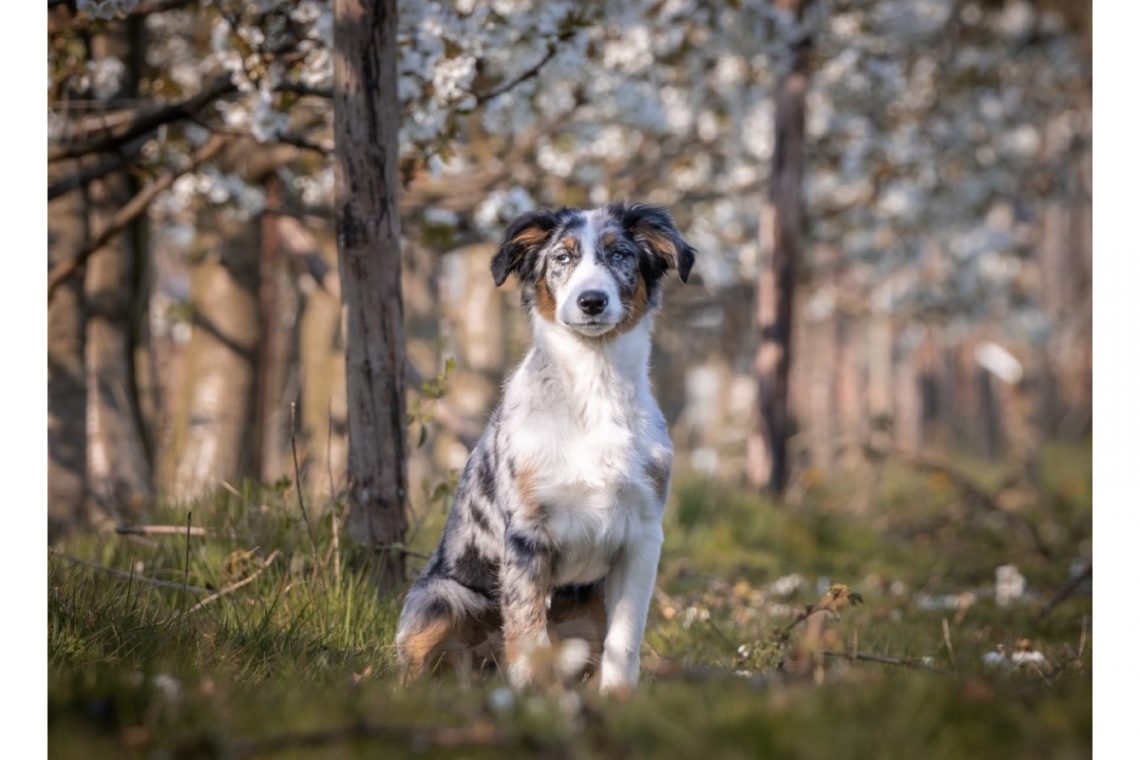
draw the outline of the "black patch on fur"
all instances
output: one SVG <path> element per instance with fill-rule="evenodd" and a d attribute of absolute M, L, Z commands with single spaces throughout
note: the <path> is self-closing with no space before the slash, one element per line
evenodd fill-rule
<path fill-rule="evenodd" d="M 498 563 L 484 559 L 473 545 L 468 545 L 457 559 L 453 563 L 451 575 L 454 580 L 469 589 L 488 597 L 492 596 L 498 573 Z"/>
<path fill-rule="evenodd" d="M 499 248 L 492 260 L 491 269 L 496 286 L 502 285 L 510 274 L 515 273 L 523 283 L 532 283 L 536 280 L 541 264 L 538 254 L 547 243 L 557 228 L 571 221 L 578 211 L 574 209 L 563 208 L 556 211 L 539 209 L 522 214 L 509 224 Z"/>
<path fill-rule="evenodd" d="M 577 603 L 584 603 L 588 601 L 602 588 L 604 581 L 596 581 L 598 582 L 583 584 L 572 584 L 554 588 L 553 595 L 559 598 Z"/>
<path fill-rule="evenodd" d="M 487 515 L 475 500 L 468 500 L 468 507 L 471 518 L 476 527 L 485 534 L 493 536 L 494 532 Z"/>
<path fill-rule="evenodd" d="M 440 575 L 442 572 L 444 562 L 441 553 L 437 551 L 432 556 L 423 572 L 422 577 L 431 577 Z"/>
<path fill-rule="evenodd" d="M 482 495 L 490 504 L 494 504 L 496 499 L 495 473 L 490 458 L 490 453 L 484 450 L 480 466 L 477 471 L 478 479 Z"/>
<path fill-rule="evenodd" d="M 520 557 L 528 559 L 545 554 L 548 548 L 542 544 L 534 537 L 518 531 L 512 531 L 507 533 L 506 542 L 508 550 L 512 552 Z"/>
<path fill-rule="evenodd" d="M 682 282 L 687 282 L 697 252 L 681 235 L 668 211 L 661 207 L 637 203 L 631 204 L 615 203 L 607 206 L 607 210 L 620 221 L 621 225 L 643 251 L 642 272 L 651 290 L 669 269 L 676 269 Z"/>
<path fill-rule="evenodd" d="M 437 596 L 433 598 L 422 610 L 422 614 L 425 620 L 448 619 L 452 618 L 452 609 L 445 599 Z"/>

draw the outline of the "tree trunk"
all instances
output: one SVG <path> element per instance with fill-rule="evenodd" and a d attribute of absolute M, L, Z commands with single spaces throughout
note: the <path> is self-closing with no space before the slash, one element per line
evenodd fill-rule
<path fill-rule="evenodd" d="M 269 210 L 261 215 L 259 298 L 261 331 L 258 360 L 256 421 L 254 427 L 254 473 L 260 480 L 271 482 L 281 477 L 295 477 L 291 454 L 292 417 L 291 405 L 296 399 L 295 367 L 298 320 L 298 297 L 282 254 L 280 228 L 283 218 Z M 267 204 L 271 209 L 281 207 L 281 180 L 274 175 L 265 182 Z"/>
<path fill-rule="evenodd" d="M 255 369 L 259 332 L 257 300 L 258 256 L 256 225 L 246 224 L 241 230 L 231 230 L 195 265 L 191 277 L 192 334 L 186 351 L 184 368 L 185 378 L 174 422 L 174 436 L 167 464 L 173 475 L 174 494 L 180 498 L 196 498 L 224 481 L 232 481 L 250 473 Z"/>
<path fill-rule="evenodd" d="M 118 522 L 138 516 L 153 497 L 150 463 L 141 428 L 133 370 L 132 311 L 138 284 L 135 247 L 141 240 L 140 231 L 133 227 L 89 258 L 84 279 L 85 294 L 88 311 L 86 326 L 87 449 L 86 462 L 89 497 L 96 511 L 109 516 Z M 131 194 L 125 177 L 113 176 L 104 181 L 93 182 L 91 188 L 91 217 L 96 220 L 108 217 Z"/>
<path fill-rule="evenodd" d="M 403 553 L 398 549 L 406 530 L 406 412 L 404 398 L 404 352 L 397 176 L 399 109 L 396 85 L 396 0 L 335 0 L 334 98 L 336 154 L 336 200 L 341 287 L 347 326 L 347 385 L 349 441 L 348 484 L 350 534 L 378 553 L 378 579 L 384 589 L 403 581 Z"/>
<path fill-rule="evenodd" d="M 784 494 L 789 472 L 787 445 L 792 423 L 788 402 L 788 381 L 791 359 L 794 288 L 800 255 L 800 239 L 803 215 L 803 198 L 805 99 L 808 82 L 808 52 L 811 39 L 805 38 L 794 44 L 792 66 L 778 86 L 775 119 L 775 143 L 770 190 L 771 237 L 769 254 L 761 266 L 757 287 L 757 323 L 760 338 L 755 363 L 759 384 L 759 406 L 753 456 L 752 476 L 756 484 L 777 496 Z M 800 21 L 810 0 L 780 0 L 779 5 Z"/>
<path fill-rule="evenodd" d="M 83 520 L 85 516 L 86 403 L 84 365 L 84 314 L 81 282 L 74 277 L 59 288 L 48 303 L 48 505 L 49 537 L 53 538 L 64 530 Z M 54 201 L 50 207 L 48 230 L 50 266 L 55 266 L 81 248 L 85 240 L 85 205 L 83 192 L 73 192 Z"/>

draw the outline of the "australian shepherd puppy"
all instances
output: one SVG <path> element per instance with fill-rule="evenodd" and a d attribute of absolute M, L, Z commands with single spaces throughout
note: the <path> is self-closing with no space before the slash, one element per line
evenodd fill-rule
<path fill-rule="evenodd" d="M 535 680 L 536 655 L 559 639 L 579 638 L 591 643 L 603 692 L 628 691 L 637 684 L 642 640 L 663 540 L 662 521 L 673 451 L 663 415 L 652 394 L 648 374 L 652 327 L 666 273 L 673 269 L 686 282 L 697 253 L 680 235 L 667 211 L 650 205 L 617 203 L 591 210 L 532 211 L 511 222 L 490 267 L 497 286 L 514 274 L 521 283 L 523 304 L 533 319 L 533 346 L 505 386 L 503 398 L 467 462 L 440 544 L 406 597 L 395 643 L 406 678 L 430 670 L 448 651 L 463 657 L 482 656 L 503 664 L 512 686 L 523 687 Z"/>

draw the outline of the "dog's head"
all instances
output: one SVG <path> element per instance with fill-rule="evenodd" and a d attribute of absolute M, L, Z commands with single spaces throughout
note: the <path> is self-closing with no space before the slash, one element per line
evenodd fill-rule
<path fill-rule="evenodd" d="M 682 238 L 667 210 L 652 205 L 616 203 L 592 210 L 568 209 L 531 211 L 517 218 L 507 228 L 504 239 L 492 261 L 492 272 L 496 285 L 501 285 L 514 272 L 522 284 L 524 306 L 541 318 L 590 338 L 631 329 L 658 305 L 662 278 L 670 270 L 676 270 L 683 283 L 687 280 L 697 252 Z"/>

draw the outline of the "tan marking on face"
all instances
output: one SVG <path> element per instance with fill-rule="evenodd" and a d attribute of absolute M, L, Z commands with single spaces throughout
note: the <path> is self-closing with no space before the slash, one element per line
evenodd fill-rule
<path fill-rule="evenodd" d="M 576 253 L 579 248 L 579 242 L 577 238 L 570 236 L 563 238 L 562 245 L 567 252 Z"/>
<path fill-rule="evenodd" d="M 669 482 L 670 472 L 670 467 L 666 462 L 654 460 L 646 464 L 645 472 L 653 484 L 654 491 L 658 499 L 663 499 L 665 495 Z"/>
<path fill-rule="evenodd" d="M 655 251 L 660 255 L 666 258 L 671 266 L 676 267 L 678 260 L 678 252 L 673 242 L 664 234 L 654 229 L 649 229 L 641 228 L 640 232 L 646 243 Z"/>
<path fill-rule="evenodd" d="M 546 230 L 538 226 L 531 226 L 522 230 L 512 239 L 512 243 L 522 246 L 529 247 L 540 243 L 550 235 L 551 230 Z"/>
<path fill-rule="evenodd" d="M 628 304 L 626 314 L 613 330 L 615 334 L 625 333 L 633 329 L 645 316 L 649 310 L 649 295 L 645 281 L 639 270 L 637 275 L 637 287 Z"/>
<path fill-rule="evenodd" d="M 539 315 L 551 322 L 555 321 L 556 305 L 556 300 L 554 296 L 551 292 L 544 277 L 539 279 L 535 286 L 535 307 Z"/>
<path fill-rule="evenodd" d="M 602 238 L 602 243 L 604 247 L 608 247 L 613 245 L 617 241 L 618 237 L 617 233 L 612 231 L 608 231 L 603 234 Z"/>

